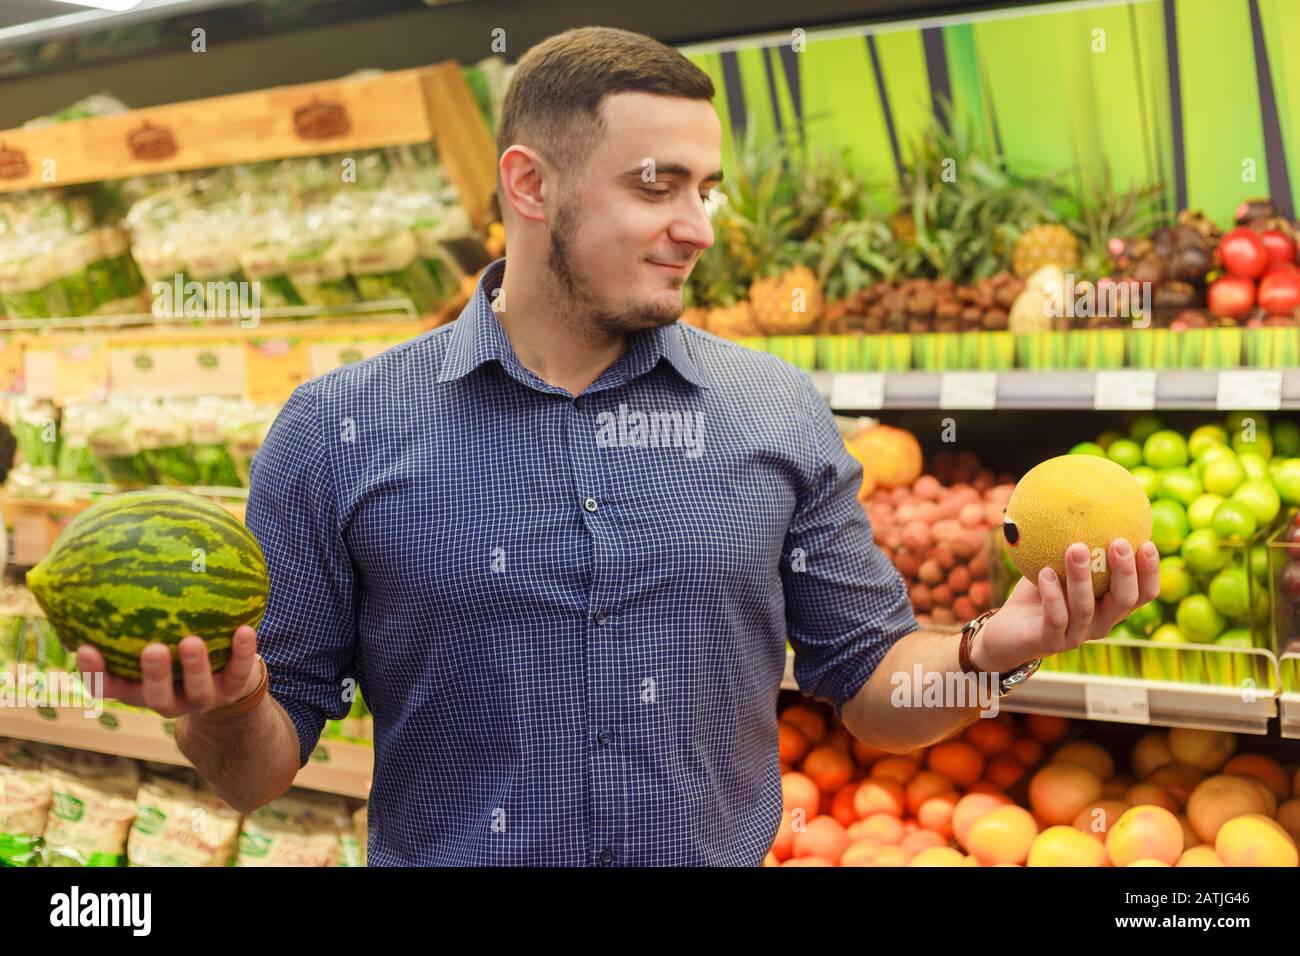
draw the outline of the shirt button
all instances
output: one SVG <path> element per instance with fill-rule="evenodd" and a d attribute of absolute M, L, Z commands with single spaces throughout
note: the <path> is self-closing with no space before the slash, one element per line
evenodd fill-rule
<path fill-rule="evenodd" d="M 602 865 L 608 865 L 612 863 L 614 858 L 614 854 L 612 850 L 606 847 L 601 853 L 599 858 Z"/>
<path fill-rule="evenodd" d="M 586 406 L 586 399 L 580 396 L 574 399 L 574 406 L 575 410 L 580 412 L 584 410 Z"/>
<path fill-rule="evenodd" d="M 607 744 L 610 742 L 612 736 L 609 730 L 601 730 L 598 735 L 598 740 L 602 745 Z"/>
<path fill-rule="evenodd" d="M 587 512 L 592 513 L 596 512 L 598 509 L 598 505 L 595 499 L 591 497 L 587 497 L 584 502 L 584 507 Z"/>
<path fill-rule="evenodd" d="M 607 619 L 607 614 L 603 611 L 597 611 L 592 618 L 593 622 L 598 626 L 603 625 Z"/>

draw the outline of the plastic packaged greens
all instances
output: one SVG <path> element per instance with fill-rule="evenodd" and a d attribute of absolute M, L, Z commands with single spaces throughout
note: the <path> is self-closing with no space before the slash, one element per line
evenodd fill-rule
<path fill-rule="evenodd" d="M 56 421 L 57 413 L 53 405 L 46 401 L 20 396 L 12 399 L 10 407 L 10 424 L 18 447 L 25 462 L 40 474 L 52 479 L 57 461 L 59 436 Z"/>
<path fill-rule="evenodd" d="M 0 250 L 0 300 L 9 319 L 17 320 L 33 320 L 67 316 L 69 312 L 66 290 L 58 281 L 60 263 L 56 248 L 48 234 L 18 234 L 9 239 Z"/>
<path fill-rule="evenodd" d="M 197 484 L 213 487 L 242 487 L 245 483 L 241 478 L 230 452 L 226 446 L 223 434 L 225 423 L 237 406 L 227 400 L 212 398 L 200 398 L 194 402 L 190 409 L 189 416 L 192 453 L 198 475 Z"/>
<path fill-rule="evenodd" d="M 287 275 L 290 249 L 290 234 L 287 219 L 277 212 L 265 212 L 249 222 L 249 234 L 252 238 L 246 242 L 238 257 L 245 279 L 259 285 L 260 305 L 270 307 L 296 306 L 303 304 Z"/>
<path fill-rule="evenodd" d="M 125 865 L 128 832 L 136 815 L 136 798 L 140 781 L 138 768 L 133 761 L 96 753 L 69 750 L 50 754 L 44 759 L 44 767 L 51 780 L 52 800 L 44 834 L 44 853 L 46 866 L 112 867 Z"/>
<path fill-rule="evenodd" d="M 345 245 L 347 263 L 361 297 L 367 301 L 402 299 L 411 301 L 418 313 L 425 314 L 432 312 L 440 300 L 439 290 L 429 272 L 419 260 L 416 241 L 411 231 L 398 220 L 396 208 L 382 196 L 378 196 L 373 203 L 361 209 Z"/>
<path fill-rule="evenodd" d="M 146 457 L 141 452 L 132 423 L 134 403 L 121 399 L 111 399 L 106 403 L 88 410 L 88 440 L 93 453 L 102 471 L 112 483 L 127 486 L 138 486 L 154 484 L 153 471 Z"/>
<path fill-rule="evenodd" d="M 0 739 L 0 866 L 34 866 L 40 863 L 42 836 L 45 830 L 51 801 L 51 780 L 42 767 L 38 748 L 23 741 Z"/>
<path fill-rule="evenodd" d="M 143 279 L 130 253 L 130 236 L 118 225 L 104 225 L 93 230 L 86 235 L 92 246 L 92 260 L 87 267 L 87 277 L 97 312 L 101 314 L 120 314 L 140 311 L 143 305 L 141 295 Z"/>
<path fill-rule="evenodd" d="M 60 433 L 60 444 L 56 472 L 57 479 L 61 481 L 85 483 L 103 483 L 107 480 L 90 446 L 89 440 L 90 420 L 90 409 L 85 406 L 68 406 L 63 411 Z"/>
<path fill-rule="evenodd" d="M 324 306 L 348 304 L 357 301 L 357 293 L 349 277 L 343 250 L 338 234 L 338 224 L 335 217 L 326 208 L 315 208 L 297 220 L 291 228 L 290 251 L 287 264 L 287 275 L 297 295 L 306 304 Z"/>
<path fill-rule="evenodd" d="M 248 486 L 252 459 L 268 433 L 278 413 L 277 407 L 242 403 L 232 410 L 226 422 L 224 434 L 226 445 L 233 460 L 242 485 Z"/>
<path fill-rule="evenodd" d="M 240 284 L 243 278 L 239 260 L 240 222 L 229 210 L 203 212 L 195 212 L 183 218 L 178 227 L 181 231 L 181 244 L 185 252 L 185 271 L 189 279 L 205 287 L 204 307 L 210 316 L 235 317 L 238 313 Z M 225 286 L 228 291 L 219 296 L 215 294 L 217 285 Z"/>
<path fill-rule="evenodd" d="M 473 232 L 466 213 L 458 206 L 447 208 L 425 193 L 402 195 L 398 200 L 402 213 L 410 222 L 419 255 L 432 280 L 438 301 L 444 301 L 454 295 L 466 274 L 444 243 Z"/>
<path fill-rule="evenodd" d="M 137 408 L 134 424 L 134 433 L 139 449 L 159 482 L 173 486 L 190 486 L 199 484 L 199 470 L 195 462 L 190 442 L 190 428 L 183 408 L 171 402 L 142 402 Z"/>

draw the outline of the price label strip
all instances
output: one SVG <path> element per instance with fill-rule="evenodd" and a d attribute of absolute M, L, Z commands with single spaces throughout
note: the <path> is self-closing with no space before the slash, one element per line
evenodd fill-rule
<path fill-rule="evenodd" d="M 883 375 L 874 373 L 840 372 L 833 374 L 830 391 L 830 403 L 832 408 L 838 410 L 881 409 L 884 404 L 884 392 L 885 380 Z"/>
<path fill-rule="evenodd" d="M 104 401 L 108 392 L 109 368 L 107 350 L 100 339 L 90 339 L 70 344 L 55 346 L 54 351 L 54 400 L 61 405 L 78 403 Z"/>
<path fill-rule="evenodd" d="M 1154 371 L 1134 371 L 1116 370 L 1112 371 L 1099 371 L 1096 376 L 1094 394 L 1094 408 L 1098 410 L 1151 410 L 1155 408 L 1157 376 Z"/>
<path fill-rule="evenodd" d="M 252 402 L 274 404 L 283 403 L 298 385 L 309 378 L 309 354 L 304 342 L 297 338 L 248 339 L 245 354 L 245 393 Z"/>
<path fill-rule="evenodd" d="M 939 403 L 940 409 L 994 409 L 996 406 L 998 375 L 992 372 L 948 372 L 941 375 Z"/>
<path fill-rule="evenodd" d="M 1146 688 L 1121 685 L 1109 685 L 1086 683 L 1085 688 L 1085 707 L 1087 719 L 1138 724 L 1150 724 L 1149 700 Z"/>
<path fill-rule="evenodd" d="M 1217 409 L 1229 411 L 1242 410 L 1277 410 L 1281 408 L 1281 395 L 1282 373 L 1277 370 L 1234 370 L 1220 372 L 1218 378 Z"/>

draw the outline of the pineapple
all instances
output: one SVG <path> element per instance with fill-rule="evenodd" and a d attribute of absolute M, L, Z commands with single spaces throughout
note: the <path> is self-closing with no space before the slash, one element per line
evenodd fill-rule
<path fill-rule="evenodd" d="M 759 278 L 749 288 L 749 298 L 756 321 L 763 332 L 773 335 L 803 334 L 811 331 L 821 318 L 825 309 L 825 301 L 821 284 L 812 270 L 805 265 L 798 264 L 774 278 Z"/>
<path fill-rule="evenodd" d="M 1057 266 L 1065 270 L 1073 269 L 1079 262 L 1079 241 L 1067 227 L 1057 224 L 1040 224 L 1026 231 L 1015 244 L 1012 253 L 1013 270 L 1017 276 L 1027 278 L 1046 266 Z"/>
<path fill-rule="evenodd" d="M 705 327 L 707 331 L 720 336 L 733 339 L 755 336 L 759 336 L 763 334 L 754 320 L 754 315 L 749 302 L 744 299 L 733 304 L 711 308 L 707 314 Z"/>

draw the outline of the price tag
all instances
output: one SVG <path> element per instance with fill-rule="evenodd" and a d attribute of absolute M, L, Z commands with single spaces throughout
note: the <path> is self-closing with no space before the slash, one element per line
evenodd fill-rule
<path fill-rule="evenodd" d="M 884 375 L 874 373 L 840 372 L 833 375 L 831 384 L 830 405 L 834 410 L 881 409 L 884 403 Z"/>
<path fill-rule="evenodd" d="M 1100 410 L 1150 410 L 1155 408 L 1157 374 L 1151 371 L 1117 371 L 1099 371 L 1096 376 L 1094 394 L 1094 408 Z"/>
<path fill-rule="evenodd" d="M 102 401 L 107 397 L 109 368 L 107 350 L 100 339 L 89 339 L 54 347 L 54 400 L 60 404 Z"/>
<path fill-rule="evenodd" d="M 997 385 L 997 374 L 990 372 L 947 372 L 941 376 L 939 403 L 941 409 L 992 409 L 996 407 Z"/>
<path fill-rule="evenodd" d="M 247 340 L 245 354 L 245 393 L 252 402 L 276 404 L 284 402 L 298 385 L 307 380 L 309 373 L 308 351 L 301 340 L 281 337 Z"/>
<path fill-rule="evenodd" d="M 0 338 L 0 393 L 18 394 L 23 392 L 23 346 L 21 337 L 11 333 Z"/>
<path fill-rule="evenodd" d="M 1150 724 L 1148 692 L 1146 688 L 1123 685 L 1098 684 L 1089 682 L 1085 684 L 1085 706 L 1087 719 L 1092 719 L 1139 724 Z"/>
<path fill-rule="evenodd" d="M 1275 370 L 1234 370 L 1220 372 L 1218 378 L 1217 410 L 1278 410 L 1281 406 L 1281 392 L 1282 372 Z"/>

